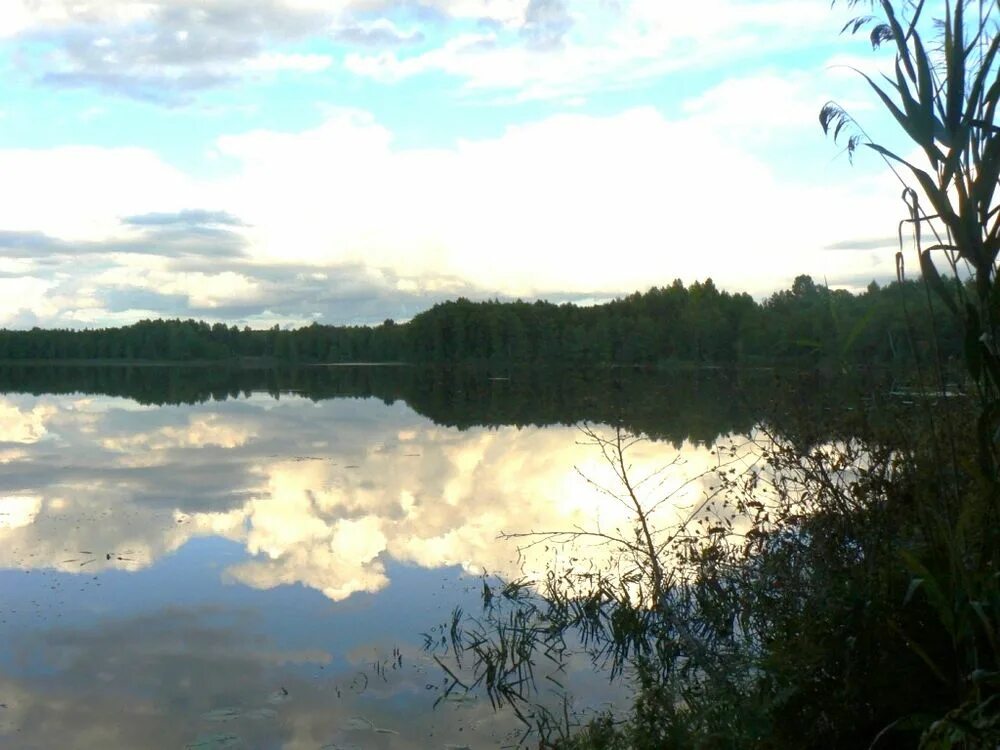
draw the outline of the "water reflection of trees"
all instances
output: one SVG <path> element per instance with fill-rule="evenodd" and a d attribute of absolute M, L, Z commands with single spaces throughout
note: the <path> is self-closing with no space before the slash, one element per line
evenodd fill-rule
<path fill-rule="evenodd" d="M 257 369 L 221 366 L 203 367 L 113 366 L 41 366 L 9 365 L 0 367 L 0 391 L 8 393 L 53 394 L 98 394 L 128 398 L 145 405 L 191 404 L 239 398 L 264 391 L 276 398 L 291 392 L 316 401 L 338 398 L 377 398 L 389 404 L 400 400 L 437 424 L 462 429 L 473 427 L 571 425 L 583 422 L 613 424 L 677 446 L 683 442 L 710 443 L 722 434 L 744 433 L 763 418 L 780 422 L 785 415 L 809 410 L 815 424 L 823 426 L 826 413 L 862 389 L 872 390 L 872 378 L 833 379 L 813 372 L 779 375 L 770 371 L 645 370 L 626 368 L 573 370 L 389 367 L 312 367 L 289 369 Z"/>

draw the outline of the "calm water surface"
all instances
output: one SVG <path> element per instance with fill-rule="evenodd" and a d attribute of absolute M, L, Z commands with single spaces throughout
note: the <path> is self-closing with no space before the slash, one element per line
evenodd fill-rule
<path fill-rule="evenodd" d="M 448 619 L 454 606 L 476 608 L 483 572 L 517 575 L 542 571 L 550 553 L 539 548 L 519 560 L 512 542 L 498 540 L 498 533 L 626 523 L 623 508 L 594 490 L 581 475 L 610 483 L 607 467 L 575 426 L 541 418 L 536 426 L 438 424 L 400 399 L 243 388 L 234 398 L 160 406 L 101 392 L 7 393 L 0 400 L 0 744 L 12 748 L 424 748 L 496 747 L 516 741 L 517 724 L 481 699 L 450 700 L 432 709 L 445 677 L 424 650 L 422 635 Z M 645 443 L 632 454 L 638 470 L 684 457 L 659 491 L 668 491 L 712 461 L 702 440 L 725 427 L 725 418 L 717 426 L 674 427 L 671 435 L 699 431 L 702 437 Z M 570 681 L 578 704 L 596 706 L 610 698 L 606 679 L 581 665 Z M 514 408 L 495 390 L 514 389 L 507 380 L 483 380 L 488 399 L 474 407 L 486 415 Z M 681 508 L 702 490 L 696 482 L 675 498 Z M 600 415 L 607 401 L 590 395 L 590 408 Z M 727 396 L 707 393 L 712 409 Z M 670 422 L 669 408 L 659 406 L 661 421 Z M 450 403 L 469 398 L 457 387 Z"/>

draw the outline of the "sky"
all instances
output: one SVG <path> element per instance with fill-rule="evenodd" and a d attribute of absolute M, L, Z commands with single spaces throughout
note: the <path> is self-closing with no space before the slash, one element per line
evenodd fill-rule
<path fill-rule="evenodd" d="M 877 141 L 907 149 L 854 68 L 873 73 L 892 65 L 891 53 L 839 32 L 852 12 L 821 0 L 213 0 L 1 0 L 0 5 L 0 327 L 99 327 L 152 318 L 196 318 L 254 327 L 403 321 L 442 299 L 518 298 L 589 303 L 657 286 L 712 278 L 718 287 L 763 298 L 804 272 L 835 287 L 854 289 L 893 278 L 901 186 L 874 154 L 859 154 L 852 163 L 818 125 L 818 110 L 830 99 L 844 105 Z"/>

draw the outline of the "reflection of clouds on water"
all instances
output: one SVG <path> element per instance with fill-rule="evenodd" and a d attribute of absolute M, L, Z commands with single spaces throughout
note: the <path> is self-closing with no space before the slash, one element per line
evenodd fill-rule
<path fill-rule="evenodd" d="M 164 610 L 150 616 L 107 621 L 95 630 L 56 629 L 21 637 L 18 647 L 42 660 L 43 669 L 0 684 L 9 706 L 0 718 L 8 732 L 16 728 L 19 740 L 27 747 L 184 747 L 197 729 L 186 722 L 177 722 L 176 708 L 183 707 L 192 717 L 220 708 L 222 702 L 239 705 L 252 698 L 244 693 L 267 684 L 266 673 L 272 666 L 296 661 L 320 663 L 330 659 L 326 654 L 280 652 L 247 635 L 238 618 L 218 612 L 177 608 Z M 259 739 L 276 740 L 274 727 L 259 727 L 271 730 Z"/>
<path fill-rule="evenodd" d="M 32 524 L 41 508 L 42 502 L 39 496 L 17 495 L 0 496 L 0 530 L 20 528 Z"/>
<path fill-rule="evenodd" d="M 277 585 L 301 583 L 321 591 L 331 599 L 340 600 L 360 591 L 379 591 L 387 582 L 382 561 L 377 558 L 385 548 L 385 539 L 380 530 L 380 520 L 374 517 L 357 520 L 344 519 L 328 522 L 318 516 L 298 498 L 285 505 L 273 497 L 251 503 L 246 510 L 246 517 L 251 526 L 247 539 L 247 548 L 252 554 L 262 551 L 267 555 L 230 568 L 227 572 L 233 579 L 256 588 L 272 588 Z"/>
<path fill-rule="evenodd" d="M 362 671 L 364 656 L 374 649 L 359 647 L 357 660 L 345 660 L 323 648 L 282 647 L 260 633 L 252 611 L 211 606 L 187 607 L 175 606 L 137 616 L 102 621 L 97 629 L 65 627 L 19 636 L 15 646 L 22 652 L 39 655 L 39 669 L 0 679 L 0 744 L 5 747 L 72 748 L 76 750 L 104 750 L 108 748 L 179 749 L 227 736 L 235 738 L 235 747 L 316 749 L 332 743 L 367 746 L 373 736 L 371 727 L 390 729 L 378 747 L 406 750 L 427 747 L 429 736 L 443 738 L 436 745 L 465 738 L 482 746 L 498 746 L 497 728 L 503 723 L 482 700 L 456 710 L 428 710 L 433 699 L 424 688 L 429 676 L 406 656 L 407 669 L 396 670 L 387 681 Z"/>
<path fill-rule="evenodd" d="M 250 558 L 227 568 L 226 577 L 259 589 L 301 583 L 339 601 L 358 591 L 378 591 L 387 584 L 386 562 L 391 559 L 426 567 L 460 565 L 471 571 L 516 574 L 522 564 L 529 572 L 541 570 L 549 554 L 541 547 L 516 564 L 513 545 L 496 540 L 500 532 L 629 526 L 627 508 L 600 493 L 574 469 L 608 488 L 617 485 L 610 469 L 593 447 L 579 444 L 581 433 L 574 428 L 457 430 L 435 426 L 400 404 L 388 406 L 377 400 L 341 400 L 316 403 L 298 398 L 240 400 L 160 409 L 135 409 L 116 399 L 76 400 L 51 396 L 43 399 L 0 400 L 0 418 L 19 419 L 20 435 L 37 437 L 21 446 L 0 480 L 0 493 L 11 499 L 6 524 L 0 514 L 0 565 L 7 567 L 50 567 L 69 572 L 82 571 L 78 551 L 87 550 L 99 556 L 81 572 L 110 568 L 141 569 L 199 536 L 220 536 L 243 544 Z M 637 477 L 674 458 L 678 452 L 666 444 L 640 443 L 629 454 Z M 708 450 L 687 445 L 681 448 L 688 460 L 654 490 L 661 495 L 709 464 Z M 690 505 L 702 487 L 695 482 L 677 502 Z M 106 558 L 104 553 L 126 549 L 128 559 Z M 40 438 L 48 432 L 59 435 L 57 448 Z M 666 504 L 661 523 L 677 518 Z"/>
<path fill-rule="evenodd" d="M 102 445 L 108 450 L 121 453 L 132 453 L 138 451 L 158 451 L 177 448 L 202 448 L 211 446 L 229 449 L 236 448 L 246 443 L 254 434 L 246 425 L 228 424 L 217 414 L 191 416 L 186 424 L 174 426 L 164 426 L 153 432 L 103 438 Z"/>
<path fill-rule="evenodd" d="M 426 426 L 408 441 L 405 455 L 397 445 L 371 448 L 354 471 L 327 461 L 280 462 L 262 469 L 268 476 L 268 494 L 243 506 L 248 530 L 245 542 L 255 558 L 228 571 L 232 577 L 251 586 L 267 588 L 283 583 L 304 583 L 337 600 L 357 591 L 376 591 L 386 583 L 383 557 L 431 568 L 460 564 L 471 572 L 499 572 L 509 575 L 542 571 L 551 554 L 540 546 L 516 563 L 513 545 L 498 540 L 499 532 L 580 528 L 628 528 L 630 515 L 625 507 L 596 491 L 573 467 L 598 482 L 615 487 L 610 469 L 586 447 L 577 444 L 578 432 L 572 428 L 518 429 L 461 432 Z M 636 472 L 648 471 L 673 456 L 672 448 L 644 443 L 632 457 Z M 677 503 L 690 504 L 701 488 L 696 482 Z M 665 524 L 676 519 L 667 506 L 661 518 Z M 679 483 L 680 475 L 667 479 Z"/>
<path fill-rule="evenodd" d="M 377 747 L 406 749 L 449 744 L 492 748 L 509 741 L 487 702 L 471 700 L 429 711 L 441 688 L 441 672 L 415 644 L 416 636 L 443 621 L 457 601 L 474 607 L 479 582 L 446 583 L 442 566 L 516 573 L 514 547 L 497 541 L 497 532 L 622 523 L 625 509 L 597 493 L 572 468 L 610 484 L 608 468 L 572 427 L 455 430 L 434 425 L 405 406 L 373 400 L 311 401 L 296 397 L 240 399 L 192 406 L 148 408 L 111 397 L 0 397 L 0 415 L 17 439 L 0 443 L 0 572 L 7 586 L 0 616 L 0 746 L 14 738 L 24 747 L 121 747 L 184 748 L 233 736 L 246 747 Z M 570 668 L 593 706 L 606 696 L 606 681 L 584 665 Z M 667 444 L 644 444 L 632 455 L 638 469 L 670 460 L 677 452 Z M 399 637 L 404 658 L 396 671 L 385 647 Z M 539 551 L 524 564 L 540 568 L 544 560 Z M 687 446 L 696 464 L 708 454 Z M 347 598 L 358 592 L 380 592 L 383 596 Z M 394 670 L 385 682 L 377 670 Z"/>
<path fill-rule="evenodd" d="M 36 443 L 46 436 L 47 432 L 45 421 L 57 412 L 54 406 L 47 404 L 34 405 L 29 408 L 25 406 L 19 406 L 17 402 L 26 399 L 18 399 L 14 401 L 4 398 L 0 403 L 0 442 L 29 444 Z"/>

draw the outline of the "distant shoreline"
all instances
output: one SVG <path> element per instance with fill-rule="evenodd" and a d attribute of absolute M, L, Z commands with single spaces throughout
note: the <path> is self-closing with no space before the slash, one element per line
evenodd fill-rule
<path fill-rule="evenodd" d="M 246 369 L 264 369 L 296 367 L 368 367 L 372 366 L 385 367 L 403 367 L 414 366 L 413 363 L 395 361 L 377 362 L 294 362 L 273 358 L 232 358 L 185 360 L 105 358 L 52 359 L 38 358 L 27 359 L 12 358 L 0 358 L 0 365 L 55 366 L 80 366 L 103 367 L 107 366 L 154 367 L 202 367 L 229 366 Z"/>

